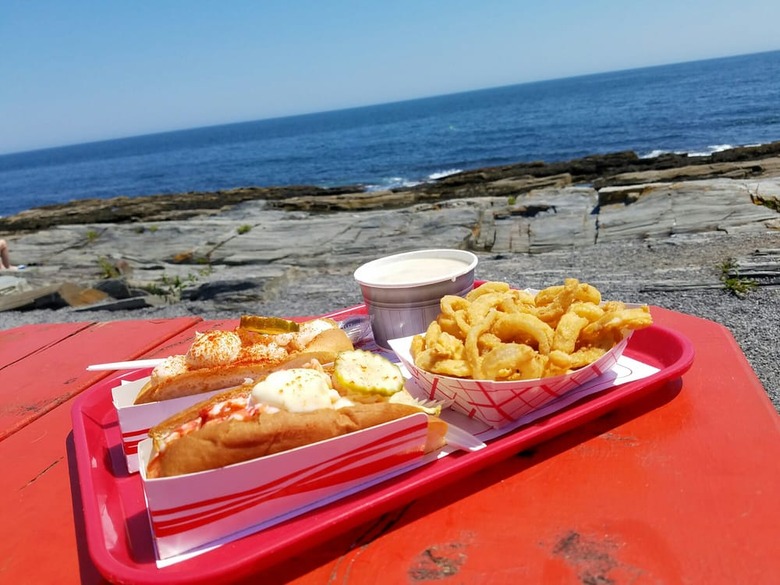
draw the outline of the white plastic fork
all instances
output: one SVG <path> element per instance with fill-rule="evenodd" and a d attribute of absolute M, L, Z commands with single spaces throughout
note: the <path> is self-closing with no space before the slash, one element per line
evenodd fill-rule
<path fill-rule="evenodd" d="M 366 338 L 370 333 L 370 320 L 368 316 L 358 315 L 346 319 L 339 325 L 347 334 L 354 343 Z M 144 359 L 138 360 L 96 364 L 88 365 L 86 369 L 89 371 L 112 370 L 122 370 L 139 369 L 149 367 L 154 367 L 165 361 L 161 359 Z"/>

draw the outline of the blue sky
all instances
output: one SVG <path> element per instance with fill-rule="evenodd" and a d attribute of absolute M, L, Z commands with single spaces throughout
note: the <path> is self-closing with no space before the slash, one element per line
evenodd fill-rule
<path fill-rule="evenodd" d="M 633 2 L 624 0 L 492 1 L 396 0 L 392 2 L 361 2 L 346 0 L 167 0 L 163 2 L 2 0 L 0 10 L 0 154 L 154 132 L 345 108 L 560 77 L 780 49 L 780 3 L 776 0 L 712 0 Z"/>

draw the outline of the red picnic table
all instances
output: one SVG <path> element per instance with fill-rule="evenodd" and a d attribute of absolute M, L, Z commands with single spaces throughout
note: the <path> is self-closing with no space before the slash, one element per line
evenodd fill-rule
<path fill-rule="evenodd" d="M 104 475 L 109 462 L 111 418 L 109 383 L 115 372 L 87 372 L 86 364 L 172 355 L 191 340 L 195 331 L 234 327 L 237 321 L 203 321 L 197 317 L 160 320 L 32 325 L 0 332 L 1 396 L 0 453 L 3 469 L 0 475 L 0 583 L 97 583 L 106 581 L 147 583 L 224 582 L 229 579 L 273 583 L 665 583 L 777 583 L 780 575 L 780 418 L 731 334 L 720 324 L 652 306 L 655 325 L 683 336 L 695 351 L 694 363 L 680 376 L 663 377 L 628 399 L 593 408 L 594 396 L 568 408 L 569 413 L 587 413 L 577 418 L 564 413 L 532 423 L 524 448 L 511 452 L 488 443 L 485 465 L 472 469 L 465 464 L 472 453 L 463 453 L 428 486 L 424 467 L 417 470 L 420 490 L 405 498 L 394 497 L 392 479 L 368 496 L 339 503 L 293 521 L 299 538 L 272 542 L 257 534 L 170 566 L 158 569 L 144 539 L 148 526 L 142 514 L 124 515 L 139 502 L 122 502 L 138 477 Z M 95 449 L 81 435 L 84 427 L 99 429 Z M 269 547 L 270 555 L 251 549 L 255 542 Z M 646 337 L 644 352 L 665 351 L 652 346 Z M 83 468 L 102 477 L 101 482 L 85 476 Z"/>

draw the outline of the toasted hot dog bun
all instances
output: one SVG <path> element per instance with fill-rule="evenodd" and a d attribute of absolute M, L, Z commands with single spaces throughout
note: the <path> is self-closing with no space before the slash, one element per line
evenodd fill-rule
<path fill-rule="evenodd" d="M 353 345 L 346 333 L 336 326 L 322 332 L 311 340 L 304 349 L 292 353 L 279 360 L 266 359 L 261 361 L 248 361 L 187 370 L 170 377 L 159 379 L 154 376 L 144 385 L 135 400 L 134 404 L 141 404 L 188 396 L 241 385 L 248 378 L 253 380 L 277 370 L 299 367 L 315 359 L 321 363 L 328 363 L 333 361 L 339 352 L 353 349 Z"/>
<path fill-rule="evenodd" d="M 385 403 L 359 404 L 339 409 L 321 409 L 306 413 L 293 413 L 282 411 L 271 414 L 260 414 L 256 419 L 248 421 L 214 421 L 169 443 L 163 452 L 154 457 L 147 468 L 147 478 L 167 477 L 212 469 L 269 455 L 364 429 L 420 412 L 418 408 L 404 404 L 395 404 Z M 437 417 L 429 416 L 428 431 L 425 452 L 429 452 L 444 446 L 447 424 Z M 185 422 L 188 416 L 182 413 L 152 429 L 149 434 L 154 439 Z M 202 410 L 202 406 L 191 410 Z"/>

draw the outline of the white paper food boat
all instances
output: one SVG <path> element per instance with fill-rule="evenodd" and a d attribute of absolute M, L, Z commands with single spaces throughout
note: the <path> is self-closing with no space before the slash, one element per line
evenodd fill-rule
<path fill-rule="evenodd" d="M 391 347 L 428 399 L 448 402 L 452 409 L 496 428 L 515 421 L 557 399 L 569 392 L 598 377 L 608 375 L 617 363 L 626 347 L 631 336 L 630 332 L 623 340 L 593 363 L 570 374 L 555 377 L 518 381 L 481 381 L 434 374 L 421 369 L 416 366 L 410 352 L 412 336 L 388 341 Z"/>

